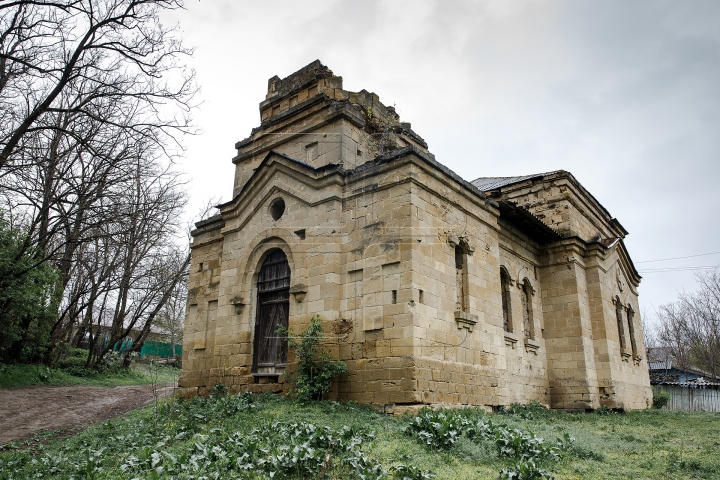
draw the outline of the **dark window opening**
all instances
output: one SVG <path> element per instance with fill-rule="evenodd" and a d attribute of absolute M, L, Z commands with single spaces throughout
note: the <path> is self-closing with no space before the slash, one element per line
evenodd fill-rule
<path fill-rule="evenodd" d="M 630 305 L 628 305 L 627 310 L 627 314 L 629 333 L 631 345 L 632 353 L 633 355 L 637 355 L 637 348 L 635 336 L 634 323 L 633 324 L 634 316 L 634 311 Z"/>
<path fill-rule="evenodd" d="M 501 295 L 503 318 L 503 327 L 506 332 L 513 332 L 512 324 L 511 311 L 510 286 L 510 279 L 505 269 L 501 269 Z"/>
<path fill-rule="evenodd" d="M 455 246 L 456 286 L 457 294 L 456 311 L 468 312 L 468 307 L 467 262 L 467 256 L 461 246 Z"/>
<path fill-rule="evenodd" d="M 421 288 L 419 291 L 419 302 L 420 304 L 424 304 L 424 292 Z"/>
<path fill-rule="evenodd" d="M 392 290 L 391 293 L 392 300 L 392 304 L 396 304 L 397 302 L 397 290 Z"/>
<path fill-rule="evenodd" d="M 621 351 L 626 351 L 626 341 L 624 332 L 623 321 L 623 307 L 621 303 L 619 298 L 616 298 L 616 316 L 619 338 L 619 340 Z"/>
<path fill-rule="evenodd" d="M 281 218 L 284 213 L 285 209 L 285 203 L 282 198 L 278 198 L 272 202 L 270 209 L 272 218 L 277 221 Z"/>
<path fill-rule="evenodd" d="M 532 288 L 528 280 L 526 278 L 522 286 L 522 295 L 521 295 L 523 311 L 524 334 L 526 338 L 534 340 L 534 327 L 532 311 Z"/>

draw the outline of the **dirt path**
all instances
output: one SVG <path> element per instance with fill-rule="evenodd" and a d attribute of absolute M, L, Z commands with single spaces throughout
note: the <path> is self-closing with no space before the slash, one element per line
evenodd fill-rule
<path fill-rule="evenodd" d="M 49 431 L 66 429 L 73 433 L 93 424 L 119 416 L 126 412 L 150 404 L 154 399 L 152 385 L 134 385 L 111 387 L 76 386 L 59 387 L 36 386 L 16 389 L 0 389 L 0 445 L 16 440 L 28 439 L 41 430 Z M 160 398 L 172 393 L 174 384 L 156 386 Z"/>

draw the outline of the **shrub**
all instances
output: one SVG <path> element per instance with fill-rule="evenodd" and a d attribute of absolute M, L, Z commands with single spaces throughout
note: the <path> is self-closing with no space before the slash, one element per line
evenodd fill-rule
<path fill-rule="evenodd" d="M 27 248 L 27 236 L 25 232 L 11 226 L 0 209 L 0 361 L 34 361 L 41 357 L 46 350 L 54 320 L 57 314 L 57 302 L 55 291 L 58 275 L 49 263 L 38 260 L 43 257 L 42 252 Z"/>
<path fill-rule="evenodd" d="M 278 335 L 287 335 L 289 349 L 293 350 L 297 364 L 294 370 L 286 372 L 285 377 L 292 386 L 290 394 L 301 400 L 320 400 L 328 391 L 333 378 L 340 374 L 347 372 L 347 365 L 319 348 L 319 344 L 324 335 L 319 316 L 315 316 L 311 320 L 310 326 L 296 337 L 291 329 L 289 330 L 281 326 L 278 330 Z"/>
<path fill-rule="evenodd" d="M 656 390 L 658 389 L 653 388 L 653 408 L 657 409 L 661 409 L 667 405 L 670 399 L 669 393 L 662 391 Z"/>

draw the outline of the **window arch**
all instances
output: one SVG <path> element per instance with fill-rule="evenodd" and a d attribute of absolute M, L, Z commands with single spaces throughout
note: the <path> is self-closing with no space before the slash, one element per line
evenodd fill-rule
<path fill-rule="evenodd" d="M 521 297 L 522 301 L 524 334 L 526 338 L 533 340 L 535 339 L 532 305 L 532 300 L 533 288 L 527 278 L 525 278 L 521 286 L 522 293 Z"/>
<path fill-rule="evenodd" d="M 513 332 L 512 317 L 512 313 L 510 292 L 511 280 L 507 270 L 502 266 L 500 270 L 501 290 L 501 295 L 503 318 L 503 326 L 505 332 Z"/>

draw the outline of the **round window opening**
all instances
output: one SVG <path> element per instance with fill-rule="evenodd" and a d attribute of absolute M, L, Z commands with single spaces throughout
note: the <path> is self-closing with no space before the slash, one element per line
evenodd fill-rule
<path fill-rule="evenodd" d="M 273 219 L 276 220 L 280 219 L 284 213 L 285 209 L 285 203 L 282 198 L 278 198 L 271 203 L 270 210 Z"/>

